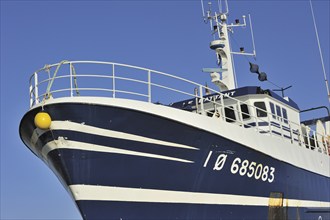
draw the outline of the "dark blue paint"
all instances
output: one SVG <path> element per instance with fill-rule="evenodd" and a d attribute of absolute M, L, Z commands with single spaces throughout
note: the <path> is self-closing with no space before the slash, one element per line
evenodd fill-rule
<path fill-rule="evenodd" d="M 221 220 L 219 219 L 228 220 L 262 220 L 266 220 L 268 213 L 268 207 L 238 206 L 203 205 L 195 204 L 181 204 L 159 203 L 126 202 L 89 201 L 77 201 L 78 205 L 82 211 L 83 215 L 86 219 L 105 219 L 103 220 L 113 219 L 120 220 L 118 219 L 151 220 L 188 220 Z"/>
<path fill-rule="evenodd" d="M 286 198 L 294 199 L 329 201 L 329 194 L 325 193 L 329 188 L 329 179 L 280 162 L 267 157 L 250 152 L 243 153 L 237 152 L 233 155 L 229 155 L 223 170 L 219 171 L 212 170 L 214 166 L 217 156 L 211 157 L 208 167 L 204 168 L 203 165 L 206 155 L 199 157 L 196 163 L 192 164 L 149 158 L 127 155 L 75 150 L 61 149 L 52 151 L 48 156 L 56 170 L 64 176 L 70 177 L 66 181 L 68 185 L 75 184 L 101 185 L 108 186 L 116 186 L 136 188 L 161 189 L 180 191 L 249 195 L 265 197 L 269 197 L 270 192 L 283 192 Z M 232 162 L 236 157 L 253 161 L 275 167 L 275 179 L 272 183 L 231 173 L 230 169 Z"/>
<path fill-rule="evenodd" d="M 271 208 L 266 207 L 248 206 L 214 205 L 188 204 L 153 203 L 131 202 L 90 201 L 78 201 L 77 203 L 80 208 L 85 219 L 112 220 L 126 219 L 133 220 L 153 220 L 157 219 L 162 220 L 240 220 L 265 220 L 269 219 L 274 220 L 283 220 L 287 219 L 294 220 L 318 220 L 320 215 L 323 220 L 330 220 L 330 212 L 306 212 L 306 208 L 288 208 L 284 207 L 279 210 L 281 218 L 277 218 L 274 216 L 270 216 L 269 212 Z"/>
<path fill-rule="evenodd" d="M 53 120 L 67 120 L 106 129 L 118 131 L 171 142 L 179 143 L 198 148 L 201 150 L 181 149 L 114 138 L 110 138 L 71 131 L 63 130 L 47 132 L 38 139 L 37 146 L 39 152 L 44 144 L 61 136 L 73 140 L 113 147 L 120 149 L 134 150 L 147 153 L 152 153 L 195 161 L 193 163 L 187 163 L 126 155 L 76 150 L 62 149 L 55 150 L 49 153 L 48 157 L 51 167 L 58 176 L 68 184 L 84 184 L 140 188 L 212 193 L 220 193 L 268 197 L 271 192 L 282 192 L 285 198 L 293 199 L 330 201 L 329 191 L 330 187 L 329 178 L 287 164 L 227 139 L 202 130 L 161 117 L 132 110 L 99 105 L 76 104 L 69 103 L 44 106 L 45 110 L 50 114 Z M 230 173 L 230 166 L 236 157 L 276 168 L 274 182 L 270 183 Z M 20 126 L 20 136 L 27 146 L 30 142 L 30 138 L 34 129 L 33 121 L 34 115 L 41 109 L 35 109 L 25 115 Z M 162 210 L 164 213 L 173 211 L 173 215 L 178 214 L 179 218 L 186 219 L 190 212 L 201 209 L 197 208 L 188 208 L 192 205 L 178 205 L 177 212 L 173 204 Z M 257 219 L 256 210 L 262 210 L 255 207 L 246 207 L 234 206 L 233 216 L 242 216 L 246 219 Z M 120 210 L 131 210 L 131 205 L 127 204 L 109 206 L 105 204 L 113 205 L 113 203 L 98 204 L 100 211 L 103 205 L 106 212 L 124 214 Z M 82 201 L 78 203 L 81 212 L 93 216 L 97 215 L 97 209 L 92 207 L 92 201 Z M 214 171 L 213 167 L 218 156 L 221 152 L 228 154 L 226 163 L 222 171 Z M 201 210 L 213 210 L 209 216 L 204 217 L 197 214 L 195 219 L 210 219 L 213 214 L 217 216 L 218 210 L 227 211 L 229 207 L 219 206 L 213 209 L 204 204 Z M 148 214 L 144 208 L 140 207 L 136 212 L 142 212 L 141 216 L 152 219 L 157 212 Z M 202 167 L 210 150 L 214 152 L 206 168 Z M 220 211 L 219 219 L 236 219 L 229 216 Z M 262 216 L 262 220 L 267 218 L 267 208 Z M 108 215 L 107 219 L 114 218 L 118 215 Z M 98 215 L 102 217 L 102 210 Z M 300 216 L 304 216 L 303 212 Z"/>

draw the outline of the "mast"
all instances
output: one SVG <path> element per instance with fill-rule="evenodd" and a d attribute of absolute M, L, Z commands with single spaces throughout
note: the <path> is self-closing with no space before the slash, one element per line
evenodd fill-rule
<path fill-rule="evenodd" d="M 218 86 L 221 92 L 223 91 L 235 89 L 236 87 L 236 78 L 234 64 L 232 55 L 235 54 L 255 56 L 256 55 L 253 37 L 252 25 L 250 25 L 251 30 L 251 34 L 253 42 L 253 53 L 245 53 L 244 48 L 240 48 L 240 52 L 233 52 L 231 48 L 229 34 L 230 32 L 233 33 L 233 28 L 238 27 L 246 27 L 246 20 L 244 15 L 243 18 L 243 24 L 240 23 L 239 19 L 236 19 L 234 25 L 233 23 L 229 24 L 227 23 L 229 12 L 227 0 L 225 0 L 224 12 L 223 9 L 222 0 L 218 1 L 219 12 L 215 12 L 212 16 L 211 6 L 211 2 L 208 3 L 209 8 L 205 16 L 203 0 L 201 0 L 202 7 L 204 19 L 205 23 L 210 23 L 211 31 L 212 36 L 213 34 L 213 39 L 210 44 L 210 48 L 215 51 L 216 55 L 218 68 L 204 68 L 203 72 L 211 73 L 210 74 L 213 83 Z"/>
<path fill-rule="evenodd" d="M 226 13 L 219 14 L 219 16 L 216 12 L 214 18 L 217 24 L 213 27 L 217 34 L 218 39 L 211 41 L 210 48 L 216 52 L 218 66 L 221 67 L 222 73 L 222 78 L 217 83 L 221 90 L 222 91 L 234 89 L 236 88 L 235 83 L 235 75 L 234 70 L 231 53 L 231 49 L 230 42 L 228 34 L 227 15 Z"/>

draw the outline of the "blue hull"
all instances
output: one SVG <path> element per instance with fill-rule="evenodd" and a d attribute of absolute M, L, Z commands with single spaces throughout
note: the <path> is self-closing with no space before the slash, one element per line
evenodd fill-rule
<path fill-rule="evenodd" d="M 82 123 L 91 126 L 155 139 L 190 146 L 195 149 L 186 149 L 111 137 L 70 130 L 55 130 L 46 132 L 40 136 L 34 147 L 40 153 L 45 144 L 63 137 L 76 143 L 86 143 L 110 147 L 122 150 L 132 151 L 137 150 L 142 153 L 165 156 L 171 158 L 179 158 L 187 162 L 169 160 L 122 154 L 98 152 L 85 150 L 73 149 L 56 149 L 49 152 L 47 159 L 52 169 L 67 186 L 76 185 L 84 185 L 105 186 L 142 189 L 164 190 L 180 192 L 205 193 L 264 198 L 270 198 L 275 193 L 282 195 L 282 199 L 330 202 L 330 182 L 329 178 L 283 162 L 270 156 L 261 153 L 226 138 L 186 125 L 161 117 L 131 110 L 104 106 L 71 103 L 45 106 L 45 110 L 51 115 L 54 121 L 67 121 Z M 169 202 L 145 202 L 78 200 L 77 204 L 83 217 L 87 219 L 214 219 L 319 219 L 330 219 L 329 207 L 299 207 L 286 206 L 284 201 L 281 206 L 264 206 L 252 205 L 247 201 L 242 201 L 242 205 L 222 204 L 193 204 Z M 34 128 L 33 117 L 41 109 L 34 109 L 26 114 L 22 120 L 20 127 L 20 133 L 23 141 L 28 147 Z M 256 163 L 254 175 L 248 176 L 249 172 L 243 170 L 235 171 L 233 164 L 237 164 L 242 167 L 245 160 Z"/>
<path fill-rule="evenodd" d="M 269 219 L 276 220 L 296 220 L 329 219 L 329 213 L 322 212 L 312 212 L 305 208 L 282 208 L 273 210 L 267 207 L 241 206 L 233 206 L 227 205 L 223 206 L 213 205 L 189 205 L 177 204 L 133 203 L 113 202 L 91 201 L 78 202 L 78 206 L 85 211 L 85 217 L 90 216 L 90 219 L 124 219 L 153 220 L 157 219 L 178 220 L 228 220 L 265 220 Z"/>

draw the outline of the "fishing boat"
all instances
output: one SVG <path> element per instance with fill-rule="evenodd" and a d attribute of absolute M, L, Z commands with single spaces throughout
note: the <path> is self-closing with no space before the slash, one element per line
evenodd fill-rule
<path fill-rule="evenodd" d="M 232 23 L 228 22 L 228 6 L 227 1 L 220 11 L 213 12 L 209 8 L 204 14 L 204 21 L 210 24 L 213 39 L 209 45 L 216 55 L 217 66 L 203 69 L 217 89 L 170 74 L 146 68 L 112 62 L 92 61 L 64 61 L 51 65 L 47 65 L 33 73 L 29 80 L 30 108 L 22 118 L 19 129 L 20 136 L 25 145 L 53 171 L 75 201 L 83 219 L 153 219 L 205 219 L 248 220 L 265 219 L 272 220 L 301 219 L 330 220 L 330 131 L 329 116 L 303 121 L 299 117 L 302 111 L 292 99 L 279 95 L 270 89 L 253 86 L 238 87 L 232 58 L 233 54 L 255 56 L 255 49 L 250 53 L 245 52 L 243 47 L 238 53 L 231 49 L 229 33 L 235 28 L 250 26 L 253 40 L 253 32 L 249 17 L 245 17 Z M 268 81 L 267 76 L 255 62 L 246 67 L 262 81 Z M 170 103 L 158 102 L 164 96 L 172 98 Z"/>

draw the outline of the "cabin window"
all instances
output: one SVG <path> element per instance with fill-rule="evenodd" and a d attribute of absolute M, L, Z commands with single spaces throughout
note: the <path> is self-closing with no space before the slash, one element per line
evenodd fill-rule
<path fill-rule="evenodd" d="M 280 106 L 276 105 L 276 113 L 278 117 L 278 120 L 282 121 L 282 117 L 281 110 Z"/>
<path fill-rule="evenodd" d="M 234 110 L 233 106 L 228 106 L 230 107 L 225 107 L 224 111 L 225 110 L 226 123 L 227 122 L 232 122 L 236 121 L 235 111 Z"/>
<path fill-rule="evenodd" d="M 288 120 L 287 111 L 286 109 L 282 108 L 283 117 L 284 119 L 284 123 L 288 124 Z"/>
<path fill-rule="evenodd" d="M 273 119 L 277 119 L 276 118 L 275 105 L 271 102 L 270 101 L 270 105 L 272 116 Z"/>
<path fill-rule="evenodd" d="M 242 119 L 244 120 L 245 119 L 249 119 L 250 118 L 249 109 L 248 111 L 248 106 L 245 104 L 243 104 L 239 107 L 241 107 L 242 115 Z"/>
<path fill-rule="evenodd" d="M 267 115 L 266 106 L 264 102 L 256 102 L 255 101 L 254 106 L 258 108 L 256 108 L 257 117 L 267 117 Z"/>

